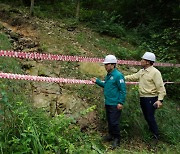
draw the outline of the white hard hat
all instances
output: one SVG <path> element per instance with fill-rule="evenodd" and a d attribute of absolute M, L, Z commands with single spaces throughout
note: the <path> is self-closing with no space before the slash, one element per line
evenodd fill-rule
<path fill-rule="evenodd" d="M 151 52 L 147 52 L 142 56 L 142 60 L 143 59 L 155 62 L 156 58 L 155 54 Z"/>
<path fill-rule="evenodd" d="M 115 56 L 113 55 L 108 55 L 104 58 L 106 59 L 104 60 L 103 64 L 107 64 L 111 63 L 114 64 L 112 63 L 117 63 L 117 60 Z"/>

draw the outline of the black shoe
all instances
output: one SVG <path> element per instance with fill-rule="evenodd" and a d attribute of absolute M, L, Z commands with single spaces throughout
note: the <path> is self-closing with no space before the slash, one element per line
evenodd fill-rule
<path fill-rule="evenodd" d="M 113 141 L 112 145 L 112 149 L 114 149 L 118 147 L 119 145 L 120 147 L 120 140 L 117 138 L 116 137 Z"/>
<path fill-rule="evenodd" d="M 158 141 L 159 139 L 159 135 L 154 134 L 153 137 L 153 139 Z"/>
<path fill-rule="evenodd" d="M 157 135 L 153 135 L 153 141 L 152 141 L 154 145 L 158 146 L 157 145 L 159 140 L 159 136 Z"/>
<path fill-rule="evenodd" d="M 113 140 L 113 137 L 110 135 L 106 135 L 108 136 L 105 136 L 101 139 L 105 142 L 109 142 Z"/>
<path fill-rule="evenodd" d="M 158 141 L 159 139 L 158 135 L 156 135 L 154 134 L 151 139 L 149 144 L 149 148 L 152 150 L 156 151 L 158 145 Z"/>
<path fill-rule="evenodd" d="M 157 144 L 159 140 L 159 135 L 153 134 L 152 138 L 151 139 L 154 144 Z"/>

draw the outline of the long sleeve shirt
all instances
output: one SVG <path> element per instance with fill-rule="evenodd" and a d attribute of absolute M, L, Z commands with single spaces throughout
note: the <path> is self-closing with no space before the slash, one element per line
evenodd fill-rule
<path fill-rule="evenodd" d="M 115 68 L 112 72 L 107 74 L 107 76 L 106 76 L 104 81 L 99 80 L 101 79 L 96 79 L 96 84 L 104 88 L 104 92 L 105 102 L 106 105 L 116 105 L 120 103 L 120 104 L 124 104 L 126 95 L 126 87 L 124 77 L 122 73 L 121 73 L 116 69 Z"/>
<path fill-rule="evenodd" d="M 164 85 L 160 71 L 155 68 L 156 67 L 151 66 L 146 69 L 142 69 L 137 72 L 137 73 L 130 75 L 125 76 L 125 79 L 129 81 L 139 81 L 139 89 L 140 97 L 153 97 L 158 96 L 158 100 L 163 100 L 164 96 L 166 95 L 166 91 Z"/>

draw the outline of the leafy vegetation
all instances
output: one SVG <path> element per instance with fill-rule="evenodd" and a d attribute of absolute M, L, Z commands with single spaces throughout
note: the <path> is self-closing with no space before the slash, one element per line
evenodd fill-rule
<path fill-rule="evenodd" d="M 96 147 L 94 151 L 102 149 L 104 147 L 98 143 L 99 139 L 94 136 L 90 136 L 85 134 L 81 132 L 80 128 L 76 125 L 74 119 L 68 118 L 63 115 L 59 115 L 53 119 L 49 119 L 49 117 L 45 116 L 44 112 L 33 108 L 25 103 L 21 102 L 13 101 L 10 102 L 7 95 L 3 90 L 1 93 L 2 98 L 0 103 L 3 110 L 1 112 L 1 117 L 3 120 L 1 123 L 0 143 L 1 153 L 31 153 L 33 150 L 33 153 L 45 153 L 43 152 L 52 153 L 56 153 L 60 152 L 65 153 L 73 153 L 77 152 L 77 153 L 93 151 L 91 147 Z M 1 83 L 1 89 L 5 88 L 4 84 Z M 86 111 L 81 114 L 85 114 L 90 111 Z"/>
<path fill-rule="evenodd" d="M 179 108 L 180 106 L 179 101 L 180 97 L 178 94 L 180 90 L 178 85 L 166 85 L 168 95 L 164 102 L 164 107 L 157 112 L 157 119 L 161 134 L 160 144 L 155 147 L 149 149 L 148 147 L 151 140 L 146 123 L 143 118 L 139 105 L 137 86 L 128 86 L 128 93 L 121 120 L 121 135 L 122 137 L 121 148 L 114 151 L 109 150 L 109 147 L 101 143 L 99 133 L 103 134 L 106 130 L 105 115 L 103 103 L 102 91 L 95 86 L 80 85 L 74 86 L 65 85 L 72 93 L 75 92 L 78 97 L 89 103 L 91 107 L 80 113 L 82 117 L 93 110 L 97 111 L 99 118 L 97 130 L 89 129 L 84 133 L 76 123 L 76 119 L 70 118 L 62 114 L 52 119 L 47 116 L 43 110 L 32 107 L 30 100 L 29 92 L 23 89 L 28 86 L 29 82 L 17 81 L 13 82 L 5 79 L 0 79 L 0 149 L 1 153 L 113 153 L 173 153 L 180 153 L 180 130 L 179 126 L 180 120 Z M 133 0 L 127 1 L 118 1 L 114 0 L 110 1 L 105 0 L 81 1 L 79 23 L 75 18 L 76 5 L 75 1 L 65 0 L 59 1 L 57 0 L 35 1 L 34 16 L 44 19 L 48 18 L 66 23 L 69 26 L 79 27 L 84 26 L 92 28 L 95 32 L 92 34 L 88 34 L 84 31 L 79 32 L 74 38 L 80 45 L 98 57 L 103 57 L 105 53 L 110 53 L 114 54 L 121 59 L 134 59 L 138 60 L 146 49 L 154 52 L 157 56 L 158 61 L 163 62 L 179 63 L 179 43 L 180 33 L 177 25 L 178 5 L 178 0 L 166 1 L 137 1 Z M 0 57 L 0 71 L 16 73 L 24 73 L 18 60 Z M 62 76 L 71 76 L 79 78 L 90 78 L 93 74 L 83 74 L 77 70 L 76 74 L 72 68 L 76 68 L 77 64 L 68 62 L 61 62 L 68 70 L 61 70 Z M 165 81 L 174 81 L 179 82 L 179 68 L 159 68 Z M 11 49 L 11 44 L 4 33 L 0 33 L 0 49 Z M 17 1 L 13 0 L 6 1 L 0 0 L 11 5 L 15 5 L 22 7 L 26 11 L 25 7 L 30 5 L 28 0 Z M 70 44 L 65 47 L 65 52 L 70 55 L 77 55 L 81 54 L 76 46 Z M 44 50 L 49 49 L 44 42 L 40 47 Z M 118 68 L 128 71 L 128 67 L 121 66 Z"/>
<path fill-rule="evenodd" d="M 103 145 L 99 144 L 100 139 L 96 134 L 92 135 L 85 134 L 81 132 L 80 128 L 76 124 L 76 119 L 69 118 L 62 114 L 52 119 L 46 115 L 44 111 L 34 108 L 31 104 L 30 99 L 28 94 L 26 94 L 30 92 L 24 90 L 25 85 L 29 83 L 21 81 L 13 82 L 9 80 L 4 79 L 0 81 L 0 90 L 1 88 L 0 97 L 0 145 L 1 153 L 46 153 L 56 153 L 60 152 L 65 153 L 87 153 L 91 151 L 95 151 L 94 152 L 103 150 Z M 22 73 L 21 67 L 17 60 L 0 57 L 1 65 L 1 70 L 4 72 Z M 1 49 L 10 49 L 10 45 L 8 39 L 4 34 L 0 34 L 1 45 Z M 91 111 L 95 109 L 93 106 L 83 112 L 80 114 L 84 115 Z"/>

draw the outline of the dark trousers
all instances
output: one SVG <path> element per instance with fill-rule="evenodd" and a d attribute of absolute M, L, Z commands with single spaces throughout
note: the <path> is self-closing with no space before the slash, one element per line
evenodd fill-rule
<path fill-rule="evenodd" d="M 155 135 L 158 136 L 158 128 L 155 118 L 155 110 L 156 110 L 154 106 L 152 105 L 159 99 L 156 97 L 140 97 L 140 103 L 142 111 L 143 111 L 144 117 L 147 122 L 149 126 L 150 131 Z"/>
<path fill-rule="evenodd" d="M 118 110 L 116 105 L 105 105 L 106 111 L 106 115 L 108 123 L 108 129 L 109 133 L 112 137 L 120 139 L 120 134 L 119 121 L 121 113 L 121 110 Z"/>

